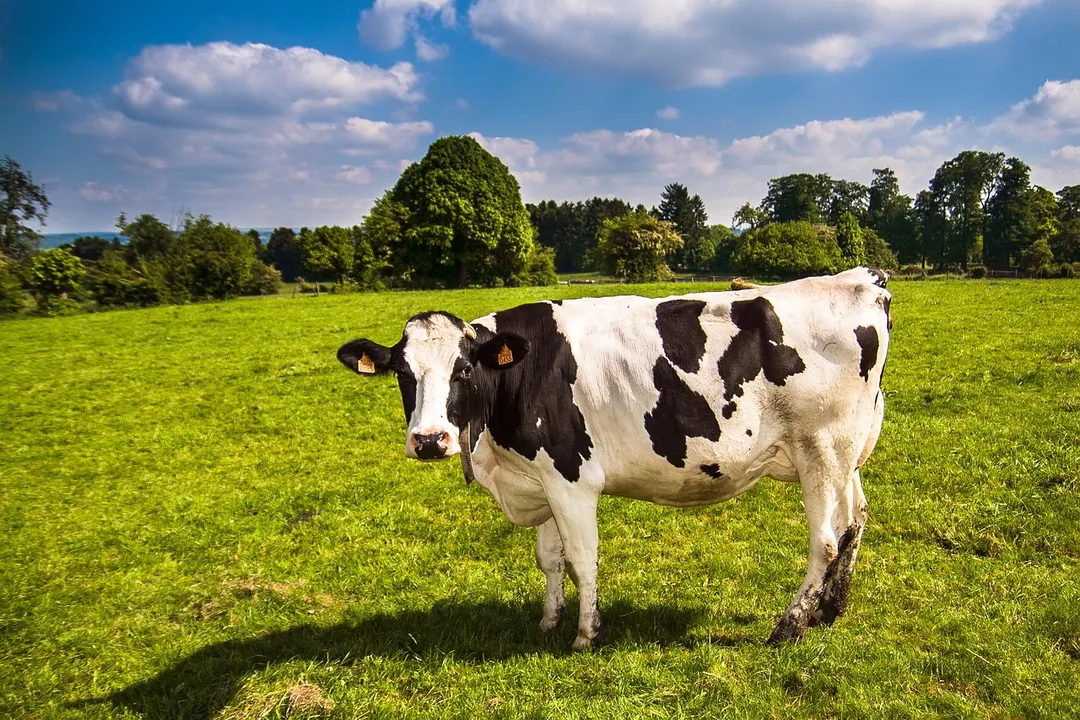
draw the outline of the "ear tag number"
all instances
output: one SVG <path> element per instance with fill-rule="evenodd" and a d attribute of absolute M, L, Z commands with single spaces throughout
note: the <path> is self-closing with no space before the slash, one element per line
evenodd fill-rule
<path fill-rule="evenodd" d="M 497 356 L 497 362 L 499 366 L 507 365 L 513 362 L 513 354 L 505 343 Z"/>
<path fill-rule="evenodd" d="M 375 363 L 368 357 L 366 353 L 363 353 L 357 362 L 357 366 L 358 372 L 365 374 L 375 374 Z"/>

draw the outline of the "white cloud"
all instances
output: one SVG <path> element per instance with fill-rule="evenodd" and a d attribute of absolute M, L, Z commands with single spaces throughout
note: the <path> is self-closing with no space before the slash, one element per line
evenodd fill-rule
<path fill-rule="evenodd" d="M 280 49 L 261 44 L 216 42 L 203 45 L 167 45 L 146 47 L 128 66 L 125 79 L 112 88 L 112 102 L 129 118 L 155 123 L 197 126 L 226 123 L 239 124 L 270 115 L 281 116 L 336 109 L 347 109 L 381 100 L 420 101 L 419 76 L 411 64 L 403 62 L 386 69 L 323 54 L 315 49 L 299 47 Z"/>
<path fill-rule="evenodd" d="M 84 101 L 82 97 L 70 90 L 63 90 L 54 92 L 31 92 L 31 102 L 35 110 L 50 112 L 55 112 L 64 109 L 68 109 L 75 108 L 81 105 Z"/>
<path fill-rule="evenodd" d="M 663 0 L 477 0 L 468 12 L 474 34 L 497 51 L 523 59 L 543 61 L 576 70 L 651 78 L 668 84 L 716 86 L 736 77 L 779 71 L 823 70 L 834 71 L 862 65 L 875 51 L 890 47 L 934 48 L 987 41 L 1006 31 L 1017 13 L 1041 0 L 683 0 L 674 3 Z"/>
<path fill-rule="evenodd" d="M 1080 80 L 1058 81 L 1051 80 L 1044 83 L 1032 98 L 1017 103 L 1004 115 L 988 125 L 986 129 L 987 134 L 997 135 L 1004 134 L 1026 139 L 1050 141 L 1065 136 L 1080 135 Z"/>
<path fill-rule="evenodd" d="M 403 46 L 410 32 L 416 31 L 418 19 L 422 18 L 429 19 L 438 14 L 444 26 L 450 27 L 455 25 L 456 18 L 453 0 L 375 0 L 372 7 L 361 12 L 357 27 L 362 42 L 381 50 L 391 50 Z"/>
<path fill-rule="evenodd" d="M 1080 146 L 1066 145 L 1051 152 L 1051 158 L 1060 160 L 1071 163 L 1076 163 L 1080 164 Z"/>
<path fill-rule="evenodd" d="M 462 98 L 458 98 L 455 102 L 455 108 L 462 110 L 467 110 L 471 107 L 468 101 Z"/>
<path fill-rule="evenodd" d="M 368 168 L 360 166 L 342 166 L 341 170 L 334 175 L 335 178 L 347 182 L 357 184 L 368 184 L 372 182 L 373 176 L 371 172 Z"/>
<path fill-rule="evenodd" d="M 423 36 L 418 34 L 415 39 L 415 47 L 418 60 L 430 62 L 443 59 L 448 56 L 449 52 L 448 45 L 435 43 L 430 41 Z"/>
<path fill-rule="evenodd" d="M 661 109 L 656 112 L 657 117 L 662 120 L 675 120 L 682 117 L 682 112 L 677 108 L 673 106 L 668 106 Z"/>
<path fill-rule="evenodd" d="M 131 188 L 115 185 L 107 185 L 92 181 L 85 183 L 79 190 L 79 195 L 86 200 L 97 203 L 105 203 L 112 202 L 117 200 L 131 198 L 137 194 Z"/>

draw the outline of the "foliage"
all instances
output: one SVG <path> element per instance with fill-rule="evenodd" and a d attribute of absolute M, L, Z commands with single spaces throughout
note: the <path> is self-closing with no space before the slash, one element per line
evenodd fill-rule
<path fill-rule="evenodd" d="M 771 223 L 742 235 L 739 244 L 732 257 L 732 267 L 739 273 L 781 277 L 787 278 L 834 272 L 842 266 L 843 262 L 834 231 L 826 226 L 803 221 Z"/>
<path fill-rule="evenodd" d="M 282 274 L 274 266 L 265 264 L 257 259 L 253 259 L 251 266 L 251 274 L 242 294 L 247 295 L 275 295 L 279 293 L 283 285 Z"/>
<path fill-rule="evenodd" d="M 969 262 L 977 261 L 981 258 L 984 225 L 987 213 L 987 206 L 1005 162 L 1004 154 L 969 150 L 960 153 L 939 168 L 930 182 L 930 190 L 935 196 L 937 204 L 944 210 L 948 219 L 947 252 L 938 256 L 936 263 L 940 268 L 947 262 L 957 262 L 965 271 Z"/>
<path fill-rule="evenodd" d="M 206 214 L 194 219 L 188 219 L 177 239 L 175 250 L 168 257 L 172 277 L 181 282 L 194 300 L 209 298 L 222 299 L 241 295 L 251 282 L 253 264 L 257 262 L 254 244 L 250 237 L 223 223 L 214 223 Z"/>
<path fill-rule="evenodd" d="M 85 273 L 82 261 L 65 249 L 56 248 L 42 251 L 32 257 L 30 286 L 32 294 L 39 304 L 43 304 L 52 298 L 62 298 L 80 291 L 80 282 Z"/>
<path fill-rule="evenodd" d="M 1045 238 L 1041 238 L 1033 243 L 1020 254 L 1019 264 L 1022 269 L 1036 276 L 1043 277 L 1051 273 L 1054 257 L 1048 242 Z"/>
<path fill-rule="evenodd" d="M 683 241 L 682 251 L 676 256 L 678 269 L 688 271 L 704 270 L 716 252 L 706 228 L 708 217 L 702 200 L 699 195 L 690 195 L 686 187 L 679 183 L 671 183 L 665 187 L 656 214 L 658 218 L 673 225 Z"/>
<path fill-rule="evenodd" d="M 567 202 L 543 201 L 536 205 L 527 205 L 531 223 L 537 231 L 537 240 L 541 245 L 553 248 L 555 255 L 555 265 L 558 272 L 563 273 L 581 272 L 594 269 L 592 261 L 600 230 L 605 220 L 622 216 L 632 211 L 630 204 L 620 199 L 594 197 L 584 202 Z"/>
<path fill-rule="evenodd" d="M 0 255 L 0 316 L 11 315 L 20 311 L 25 305 L 19 277 L 9 269 L 9 262 Z"/>
<path fill-rule="evenodd" d="M 896 270 L 899 266 L 897 254 L 892 251 L 889 246 L 874 230 L 867 228 L 861 228 L 861 235 L 865 250 L 865 265 L 870 267 L 891 270 Z"/>
<path fill-rule="evenodd" d="M 115 237 L 111 240 L 98 236 L 78 236 L 72 242 L 59 246 L 63 248 L 68 249 L 71 253 L 85 262 L 90 263 L 99 261 L 107 250 L 119 250 L 123 248 L 121 241 Z"/>
<path fill-rule="evenodd" d="M 749 230 L 754 230 L 770 222 L 770 218 L 768 214 L 762 210 L 754 208 L 748 201 L 738 209 L 733 218 L 732 223 L 735 228 L 745 228 Z"/>
<path fill-rule="evenodd" d="M 710 243 L 714 250 L 708 269 L 724 273 L 732 271 L 731 257 L 739 243 L 739 237 L 729 226 L 717 224 L 709 226 L 707 230 Z"/>
<path fill-rule="evenodd" d="M 770 180 L 767 193 L 761 204 L 760 211 L 772 222 L 807 221 L 812 223 L 825 222 L 835 225 L 844 213 L 853 214 L 859 221 L 865 219 L 870 189 L 858 182 L 835 180 L 826 174 L 813 175 L 805 173 L 787 175 Z"/>
<path fill-rule="evenodd" d="M 870 185 L 868 211 L 866 227 L 874 231 L 887 246 L 895 252 L 899 261 L 908 263 L 924 261 L 924 254 L 919 234 L 913 198 L 901 193 L 898 179 L 894 171 L 889 168 L 874 169 L 874 179 Z"/>
<path fill-rule="evenodd" d="M 121 233 L 128 237 L 127 248 L 133 256 L 149 261 L 153 261 L 162 259 L 175 249 L 177 234 L 167 225 L 151 214 L 145 213 L 129 223 L 123 213 L 118 220 L 117 226 Z"/>
<path fill-rule="evenodd" d="M 161 301 L 158 285 L 144 274 L 138 272 L 126 262 L 121 252 L 110 248 L 104 252 L 99 261 L 92 266 L 87 275 L 87 284 L 91 297 L 100 307 L 153 306 Z"/>
<path fill-rule="evenodd" d="M 296 238 L 296 246 L 299 251 L 306 275 L 332 279 L 338 283 L 344 283 L 353 270 L 356 249 L 353 235 L 349 229 L 337 226 L 322 226 L 311 230 L 304 227 Z"/>
<path fill-rule="evenodd" d="M 391 192 L 391 198 L 407 210 L 398 219 L 405 221 L 394 257 L 394 275 L 411 275 L 412 282 L 456 287 L 506 285 L 522 272 L 532 252 L 533 234 L 528 215 L 521 201 L 518 183 L 505 165 L 485 150 L 472 137 L 448 136 L 433 142 L 423 159 L 405 169 Z"/>
<path fill-rule="evenodd" d="M 341 343 L 361 334 L 391 345 L 417 308 L 442 308 L 469 319 L 528 301 L 632 293 L 656 296 L 715 290 L 716 284 L 614 285 L 329 297 L 313 303 L 273 298 L 0 324 L 0 413 L 4 446 L 0 476 L 3 530 L 0 716 L 14 718 L 231 718 L 287 715 L 273 704 L 302 682 L 321 686 L 340 717 L 505 717 L 1050 718 L 1074 717 L 1080 677 L 1080 479 L 1080 365 L 1075 327 L 1062 319 L 1080 316 L 1076 281 L 915 283 L 894 280 L 884 434 L 860 473 L 871 509 L 845 616 L 790 648 L 762 645 L 806 570 L 806 525 L 797 485 L 764 480 L 736 501 L 705 508 L 675 509 L 611 497 L 600 499 L 600 571 L 607 643 L 597 652 L 570 653 L 572 622 L 545 636 L 537 628 L 545 583 L 533 560 L 535 531 L 509 524 L 487 492 L 463 483 L 459 462 L 419 463 L 403 458 L 404 419 L 394 378 L 361 379 L 340 367 L 333 354 Z"/>
<path fill-rule="evenodd" d="M 26 224 L 35 220 L 44 225 L 50 206 L 44 187 L 34 183 L 31 173 L 23 171 L 21 165 L 6 155 L 0 163 L 0 254 L 16 261 L 24 261 L 40 247 L 40 235 Z"/>
<path fill-rule="evenodd" d="M 839 219 L 836 229 L 836 239 L 840 252 L 842 269 L 866 265 L 866 249 L 859 224 L 855 217 L 850 213 L 844 213 Z"/>
<path fill-rule="evenodd" d="M 517 286 L 550 286 L 558 283 L 558 276 L 556 272 L 554 263 L 555 253 L 554 249 L 535 243 L 531 254 L 522 272 L 514 278 L 511 284 Z"/>
<path fill-rule="evenodd" d="M 272 265 L 280 271 L 284 282 L 293 282 L 303 270 L 302 259 L 295 242 L 296 234 L 290 227 L 278 227 L 272 231 L 263 252 L 263 259 L 267 264 Z"/>
<path fill-rule="evenodd" d="M 683 241 L 672 225 L 657 218 L 648 213 L 637 211 L 621 217 L 605 221 L 596 250 L 598 265 L 611 276 L 633 282 L 651 282 L 671 277 L 671 272 L 666 263 L 666 258 L 681 248 Z"/>

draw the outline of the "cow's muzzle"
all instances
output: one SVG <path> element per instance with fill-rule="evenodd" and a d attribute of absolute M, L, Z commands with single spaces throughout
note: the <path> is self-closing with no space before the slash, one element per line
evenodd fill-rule
<path fill-rule="evenodd" d="M 429 433 L 414 433 L 410 435 L 406 454 L 417 459 L 428 461 L 441 460 L 458 454 L 460 449 L 450 433 L 444 431 Z"/>

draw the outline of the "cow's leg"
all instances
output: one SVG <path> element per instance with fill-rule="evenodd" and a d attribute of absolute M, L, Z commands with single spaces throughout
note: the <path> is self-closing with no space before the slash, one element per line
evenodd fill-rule
<path fill-rule="evenodd" d="M 838 508 L 838 516 L 834 522 L 834 527 L 848 522 L 838 540 L 838 556 L 826 569 L 823 589 L 819 602 L 818 610 L 812 621 L 830 625 L 846 611 L 856 559 L 868 515 L 868 506 L 862 490 L 859 471 L 855 470 L 852 475 L 847 495 L 852 503 L 851 519 Z"/>
<path fill-rule="evenodd" d="M 565 614 L 564 595 L 564 586 L 565 568 L 563 543 L 556 521 L 552 518 L 537 527 L 536 561 L 538 566 L 546 577 L 546 587 L 543 614 L 540 626 L 541 631 L 546 632 L 560 626 Z"/>
<path fill-rule="evenodd" d="M 601 641 L 601 620 L 598 608 L 597 583 L 598 554 L 597 506 L 598 494 L 574 485 L 553 496 L 549 495 L 549 500 L 563 545 L 567 571 L 578 589 L 579 603 L 578 632 L 573 644 L 574 649 L 583 649 Z M 560 482 L 571 485 L 561 478 Z"/>
<path fill-rule="evenodd" d="M 846 540 L 845 551 L 852 542 L 847 530 L 854 525 L 852 472 L 844 470 L 833 452 L 812 452 L 812 456 L 797 462 L 810 535 L 810 553 L 807 573 L 798 593 L 771 635 L 769 642 L 773 644 L 801 639 L 809 626 L 821 620 L 819 609 L 827 579 L 836 574 L 836 563 L 840 555 L 842 538 Z"/>

